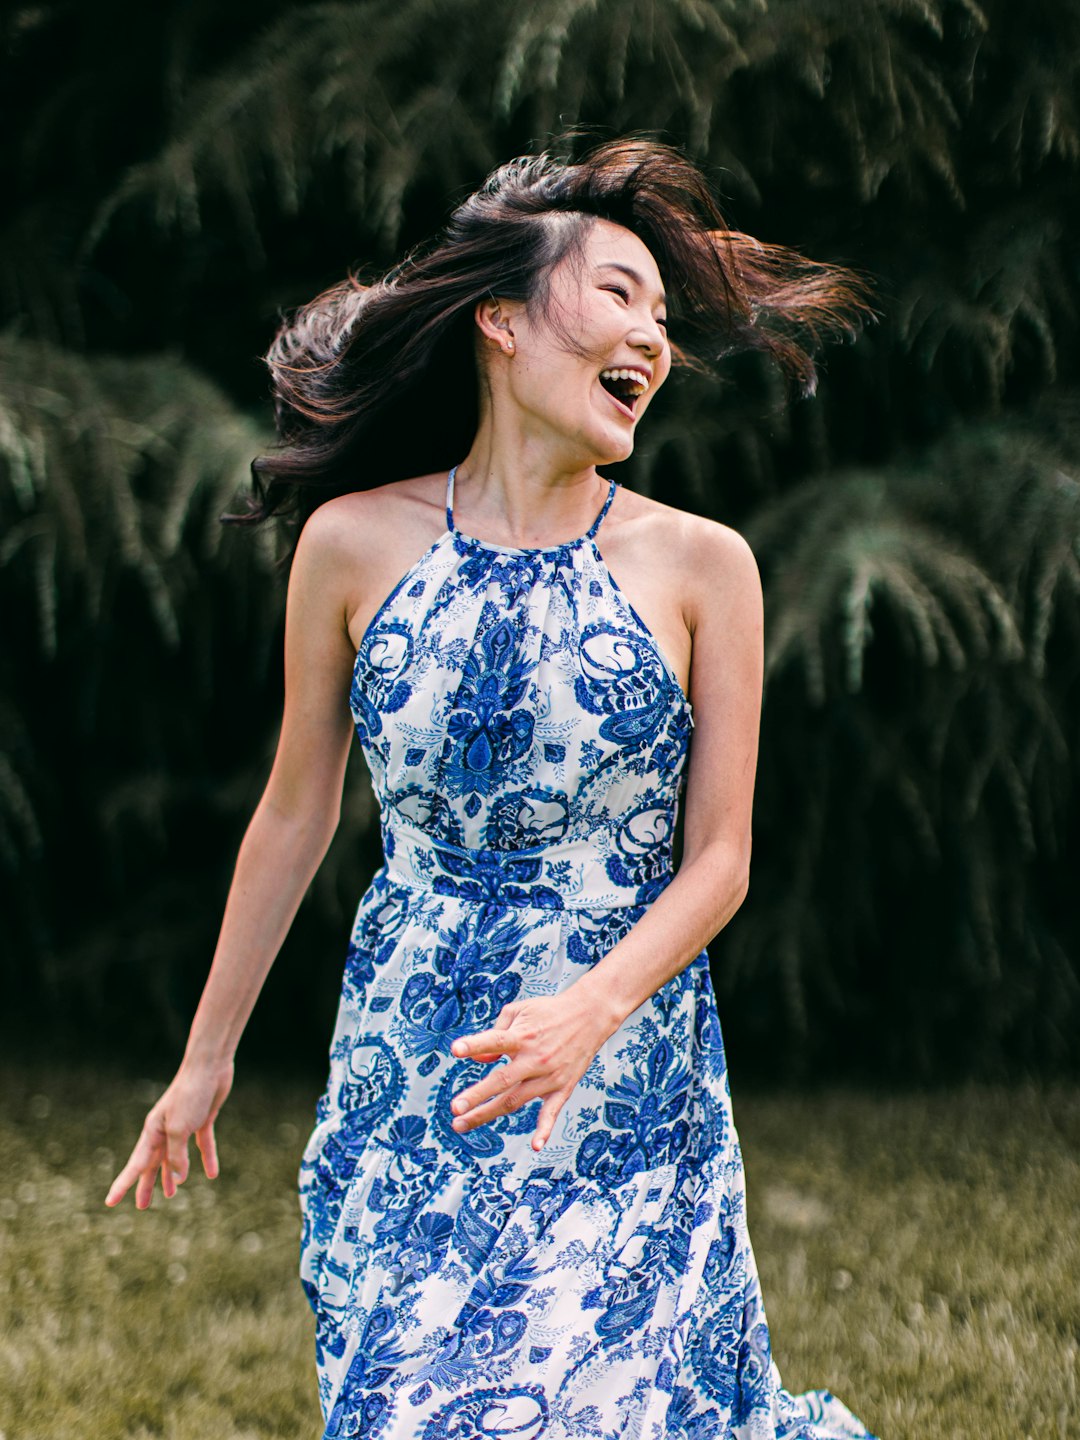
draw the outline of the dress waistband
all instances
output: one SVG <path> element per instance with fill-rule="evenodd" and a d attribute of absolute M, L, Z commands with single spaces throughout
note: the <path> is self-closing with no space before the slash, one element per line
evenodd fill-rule
<path fill-rule="evenodd" d="M 553 911 L 611 909 L 648 904 L 672 879 L 672 847 L 670 837 L 626 855 L 608 836 L 595 841 L 570 840 L 536 848 L 502 851 L 490 848 L 470 849 L 444 842 L 395 818 L 390 824 L 383 822 L 382 833 L 387 875 L 393 881 L 415 888 L 478 903 L 530 907 Z"/>

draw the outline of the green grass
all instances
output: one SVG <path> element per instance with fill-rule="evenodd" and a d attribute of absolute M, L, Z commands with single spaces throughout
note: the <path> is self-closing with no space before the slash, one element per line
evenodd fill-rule
<path fill-rule="evenodd" d="M 1080 1435 L 1080 1091 L 1058 1087 L 879 1098 L 836 1092 L 813 1097 L 735 1095 L 747 1169 L 751 1226 L 778 1363 L 789 1389 L 828 1386 L 886 1440 L 1055 1440 Z M 10 1069 L 0 1078 L 0 1440 L 263 1440 L 319 1436 L 310 1315 L 296 1279 L 298 1224 L 294 1177 L 318 1089 L 243 1078 L 219 1123 L 224 1175 L 212 1184 L 196 1176 L 172 1203 L 107 1212 L 102 1202 L 109 1181 L 131 1144 L 157 1085 L 91 1075 Z"/>

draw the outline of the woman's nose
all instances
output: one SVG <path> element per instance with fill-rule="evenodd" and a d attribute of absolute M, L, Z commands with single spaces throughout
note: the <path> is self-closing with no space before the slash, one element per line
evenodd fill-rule
<path fill-rule="evenodd" d="M 662 352 L 666 339 L 664 329 L 655 321 L 641 323 L 629 338 L 630 344 L 644 350 L 652 360 Z"/>

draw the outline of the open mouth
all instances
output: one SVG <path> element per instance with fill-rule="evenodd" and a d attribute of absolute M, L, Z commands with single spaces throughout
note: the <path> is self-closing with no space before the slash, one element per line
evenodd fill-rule
<path fill-rule="evenodd" d="M 650 379 L 646 372 L 629 368 L 610 368 L 600 372 L 599 379 L 604 389 L 627 414 L 634 415 L 636 401 L 649 389 Z"/>

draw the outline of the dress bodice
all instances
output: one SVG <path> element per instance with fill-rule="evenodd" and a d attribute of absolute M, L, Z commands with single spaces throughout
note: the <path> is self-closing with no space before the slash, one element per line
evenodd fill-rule
<path fill-rule="evenodd" d="M 367 627 L 357 655 L 349 701 L 379 802 L 387 866 L 403 881 L 442 893 L 557 909 L 646 904 L 670 878 L 672 837 L 693 721 L 690 703 L 657 643 L 609 572 L 595 540 L 618 487 L 611 480 L 606 501 L 589 530 L 577 539 L 550 547 L 520 548 L 493 544 L 459 532 L 453 517 L 454 467 L 447 482 L 446 530 L 400 580 Z"/>

